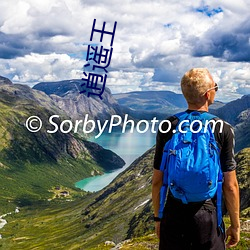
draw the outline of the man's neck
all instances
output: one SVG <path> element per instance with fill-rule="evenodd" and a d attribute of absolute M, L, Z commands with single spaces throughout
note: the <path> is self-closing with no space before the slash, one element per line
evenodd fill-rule
<path fill-rule="evenodd" d="M 192 104 L 188 103 L 188 109 L 191 110 L 204 111 L 208 112 L 208 104 L 206 103 L 203 105 Z"/>

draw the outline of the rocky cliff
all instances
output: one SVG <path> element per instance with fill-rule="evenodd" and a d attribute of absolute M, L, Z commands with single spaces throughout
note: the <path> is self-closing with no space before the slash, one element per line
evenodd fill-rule
<path fill-rule="evenodd" d="M 250 148 L 246 148 L 242 150 L 236 155 L 237 169 L 237 176 L 240 188 L 240 203 L 241 211 L 246 210 L 247 210 L 245 214 L 243 215 L 250 217 L 250 168 Z"/>
<path fill-rule="evenodd" d="M 89 97 L 85 94 L 80 94 L 79 92 L 81 81 L 79 80 L 64 80 L 66 81 L 52 82 L 46 82 L 39 83 L 32 88 L 44 92 L 49 95 L 56 104 L 60 108 L 70 117 L 73 119 L 83 119 L 86 114 L 88 114 L 90 119 L 99 120 L 103 122 L 107 119 L 110 119 L 111 115 L 117 114 L 122 116 L 123 114 L 118 103 L 111 94 L 110 90 L 106 86 L 104 92 L 102 96 L 103 97 L 102 101 L 98 96 L 91 96 Z"/>
<path fill-rule="evenodd" d="M 212 110 L 212 113 L 223 119 L 227 122 L 228 122 L 234 127 L 236 143 L 235 146 L 235 152 L 237 152 L 242 149 L 250 146 L 250 115 L 249 117 L 250 109 L 250 95 L 246 95 L 241 98 L 228 103 L 222 107 L 215 110 Z"/>
<path fill-rule="evenodd" d="M 248 108 L 240 113 L 236 119 L 237 124 L 235 126 L 235 132 L 236 140 L 235 151 L 237 152 L 242 149 L 248 147 L 250 147 L 250 108 Z"/>

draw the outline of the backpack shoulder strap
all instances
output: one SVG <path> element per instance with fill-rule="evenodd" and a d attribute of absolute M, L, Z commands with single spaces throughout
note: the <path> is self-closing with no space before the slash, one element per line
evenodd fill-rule
<path fill-rule="evenodd" d="M 185 112 L 181 112 L 174 115 L 176 117 L 180 120 L 178 121 L 182 121 L 183 120 L 189 115 L 187 111 L 183 111 Z"/>

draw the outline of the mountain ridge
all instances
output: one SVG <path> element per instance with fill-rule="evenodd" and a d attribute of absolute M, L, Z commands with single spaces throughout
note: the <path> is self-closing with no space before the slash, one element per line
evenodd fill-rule
<path fill-rule="evenodd" d="M 250 114 L 250 93 L 249 95 L 245 95 L 240 98 L 226 104 L 222 107 L 218 109 L 213 111 L 212 113 L 216 115 L 227 122 L 228 122 L 234 127 L 235 133 L 235 151 L 237 152 L 244 148 L 249 147 L 250 147 Z"/>
<path fill-rule="evenodd" d="M 250 94 L 246 95 L 245 95 L 238 99 L 232 101 L 226 104 L 222 107 L 213 112 L 221 118 L 228 122 L 232 125 L 235 126 L 237 122 L 237 118 L 241 112 L 249 108 L 250 108 Z"/>
<path fill-rule="evenodd" d="M 108 119 L 114 114 L 122 116 L 123 114 L 118 103 L 113 97 L 110 90 L 106 86 L 102 96 L 102 100 L 97 96 L 93 96 L 87 97 L 86 93 L 79 94 L 80 85 L 82 84 L 81 80 L 75 80 L 67 80 L 55 82 L 42 82 L 35 85 L 33 89 L 39 90 L 44 92 L 51 97 L 51 98 L 57 105 L 60 108 L 66 112 L 68 116 L 75 120 L 88 114 L 89 118 L 95 120 L 99 120 L 103 122 Z"/>
<path fill-rule="evenodd" d="M 152 119 L 155 115 L 159 119 L 164 119 L 170 115 L 180 112 L 187 109 L 187 104 L 185 99 L 183 95 L 170 91 L 133 91 L 135 92 L 122 93 L 113 95 L 118 102 L 121 106 L 124 112 L 129 113 L 133 117 L 144 119 Z M 218 101 L 214 101 L 216 102 L 210 106 L 210 110 L 218 109 L 226 104 Z M 138 115 L 136 111 L 139 113 Z"/>

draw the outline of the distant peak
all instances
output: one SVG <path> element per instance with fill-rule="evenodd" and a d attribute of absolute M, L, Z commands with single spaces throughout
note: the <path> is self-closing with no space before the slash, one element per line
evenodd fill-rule
<path fill-rule="evenodd" d="M 0 76 L 0 84 L 13 84 L 9 79 L 2 76 Z"/>

